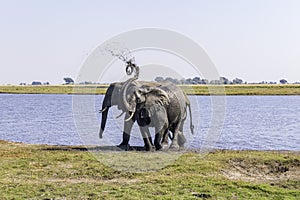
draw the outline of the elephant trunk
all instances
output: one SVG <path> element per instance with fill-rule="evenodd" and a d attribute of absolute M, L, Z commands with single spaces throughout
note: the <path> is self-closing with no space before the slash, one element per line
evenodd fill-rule
<path fill-rule="evenodd" d="M 123 86 L 121 90 L 122 95 L 122 99 L 124 106 L 128 112 L 134 113 L 135 111 L 135 107 L 129 105 L 131 104 L 128 102 L 126 97 L 128 88 L 131 83 L 138 78 L 132 78 L 128 80 Z"/>
<path fill-rule="evenodd" d="M 99 133 L 99 137 L 101 140 L 104 131 L 107 120 L 107 117 L 109 109 L 112 105 L 111 99 L 112 101 L 112 95 L 115 87 L 114 84 L 111 84 L 107 90 L 106 94 L 105 95 L 104 99 L 102 103 L 102 109 L 100 111 L 101 115 L 102 113 L 101 125 Z"/>
<path fill-rule="evenodd" d="M 107 118 L 109 107 L 104 107 L 106 108 L 102 113 L 101 125 L 99 134 L 99 138 L 101 139 L 104 131 L 107 120 Z"/>

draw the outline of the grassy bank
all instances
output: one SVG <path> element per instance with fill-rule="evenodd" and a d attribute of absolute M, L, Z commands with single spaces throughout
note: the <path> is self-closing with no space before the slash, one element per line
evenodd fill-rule
<path fill-rule="evenodd" d="M 101 94 L 105 93 L 108 86 L 106 85 L 76 85 L 78 86 L 70 85 L 51 85 L 33 86 L 29 85 L 23 86 L 10 85 L 6 86 L 0 86 L 0 93 L 22 94 L 96 94 Z"/>
<path fill-rule="evenodd" d="M 257 85 L 226 85 L 224 86 L 225 94 L 228 95 L 300 95 L 300 85 L 291 84 L 285 85 L 273 85 L 263 84 L 259 84 Z M 202 95 L 219 94 L 220 89 L 220 86 L 214 86 L 212 85 L 208 87 L 204 85 L 187 85 L 189 86 L 182 85 L 181 87 L 189 94 Z"/>
<path fill-rule="evenodd" d="M 73 85 L 60 85 L 38 86 L 0 86 L 0 93 L 9 93 L 32 94 L 104 94 L 107 88 L 107 85 L 78 85 L 74 87 Z M 300 95 L 300 85 L 293 84 L 287 85 L 262 85 L 228 85 L 224 86 L 226 96 L 227 95 Z M 194 85 L 182 85 L 180 86 L 187 94 L 200 95 L 210 95 L 211 93 L 216 94 L 220 94 L 220 91 L 216 90 L 219 86 Z"/>
<path fill-rule="evenodd" d="M 104 165 L 92 156 L 89 152 L 77 147 L 64 147 L 40 145 L 29 145 L 0 141 L 0 199 L 129 199 L 236 199 L 297 199 L 300 195 L 300 153 L 292 152 L 250 151 L 231 151 L 221 150 L 210 153 L 203 158 L 195 153 L 186 153 L 171 164 L 157 171 L 141 173 L 121 172 Z M 152 155 L 156 153 L 138 152 L 127 152 L 127 154 L 146 155 Z"/>

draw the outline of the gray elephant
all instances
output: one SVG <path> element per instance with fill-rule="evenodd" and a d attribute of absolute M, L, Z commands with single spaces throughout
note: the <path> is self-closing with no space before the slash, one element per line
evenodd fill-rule
<path fill-rule="evenodd" d="M 173 132 L 172 142 L 170 148 L 178 148 L 178 146 L 184 146 L 186 140 L 183 134 L 183 126 L 187 116 L 187 107 L 189 108 L 190 116 L 190 124 L 191 132 L 193 133 L 192 117 L 189 99 L 181 89 L 175 85 L 169 82 L 159 83 L 150 82 L 141 86 L 135 77 L 127 81 L 123 87 L 124 88 L 122 92 L 123 96 L 123 104 L 130 113 L 134 113 L 136 114 L 131 116 L 136 120 L 140 127 L 141 132 L 144 138 L 145 146 L 151 148 L 152 143 L 149 131 L 149 127 L 155 127 L 155 138 L 154 142 L 156 150 L 162 149 L 164 143 L 167 146 L 169 131 Z M 149 137 L 148 141 L 145 137 Z"/>
<path fill-rule="evenodd" d="M 122 141 L 120 145 L 118 145 L 119 147 L 127 149 L 129 146 L 130 132 L 131 134 L 132 127 L 135 121 L 134 112 L 128 112 L 128 111 L 124 104 L 122 91 L 124 91 L 124 87 L 126 82 L 117 82 L 110 84 L 106 92 L 104 99 L 102 103 L 102 108 L 100 111 L 102 114 L 101 124 L 100 128 L 99 137 L 101 138 L 103 137 L 103 133 L 106 125 L 108 112 L 110 107 L 113 106 L 117 106 L 119 110 L 123 111 L 122 112 L 120 116 L 125 113 L 123 136 L 123 137 Z M 149 145 L 149 141 L 152 141 L 151 136 L 144 137 L 143 135 L 144 143 Z M 137 86 L 140 87 L 143 85 L 148 84 L 148 82 L 138 82 Z M 149 147 L 145 146 L 147 150 L 150 150 Z"/>
<path fill-rule="evenodd" d="M 108 111 L 111 106 L 117 105 L 119 109 L 126 113 L 124 124 L 123 138 L 122 142 L 119 146 L 124 147 L 128 147 L 131 129 L 135 121 L 137 120 L 145 143 L 146 150 L 150 150 L 153 149 L 152 139 L 148 127 L 150 126 L 156 128 L 155 144 L 157 150 L 161 148 L 161 142 L 167 143 L 168 139 L 168 131 L 170 130 L 173 134 L 173 141 L 171 147 L 177 147 L 179 142 L 179 146 L 183 146 L 185 139 L 182 133 L 183 124 L 186 117 L 186 107 L 190 107 L 189 101 L 185 94 L 175 85 L 168 83 L 161 83 L 137 81 L 135 77 L 125 82 L 112 83 L 107 90 L 102 105 L 102 114 L 101 127 L 99 135 L 101 139 L 106 124 Z M 192 121 L 191 123 L 191 131 L 192 129 Z"/>

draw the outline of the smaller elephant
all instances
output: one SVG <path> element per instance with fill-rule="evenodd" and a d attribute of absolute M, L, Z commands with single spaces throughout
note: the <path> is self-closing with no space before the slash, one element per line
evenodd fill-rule
<path fill-rule="evenodd" d="M 143 137 L 147 137 L 149 139 L 144 141 L 148 144 L 145 144 L 147 149 L 152 149 L 153 144 L 151 140 L 151 136 L 149 132 L 149 127 L 155 127 L 155 138 L 154 143 L 156 151 L 162 149 L 162 139 L 165 144 L 168 142 L 168 137 L 163 137 L 168 134 L 170 128 L 169 123 L 167 112 L 164 106 L 169 103 L 169 99 L 166 93 L 162 90 L 155 88 L 149 88 L 146 90 L 152 90 L 146 94 L 143 90 L 138 91 L 143 95 L 145 95 L 145 102 L 137 103 L 136 114 L 136 120 L 139 126 Z"/>
<path fill-rule="evenodd" d="M 183 147 L 186 140 L 183 134 L 183 126 L 187 116 L 187 107 L 189 108 L 190 116 L 190 124 L 191 132 L 193 133 L 192 117 L 190 105 L 190 102 L 184 92 L 174 84 L 168 82 L 162 83 L 153 83 L 153 85 L 146 85 L 138 86 L 134 78 L 127 81 L 124 86 L 123 97 L 125 107 L 131 112 L 137 113 L 133 116 L 135 121 L 136 120 L 140 127 L 141 132 L 144 138 L 145 145 L 147 149 L 151 149 L 153 144 L 152 143 L 149 131 L 149 127 L 155 127 L 155 138 L 154 143 L 156 150 L 159 150 L 168 143 L 169 130 L 173 133 L 172 142 L 170 148 Z"/>

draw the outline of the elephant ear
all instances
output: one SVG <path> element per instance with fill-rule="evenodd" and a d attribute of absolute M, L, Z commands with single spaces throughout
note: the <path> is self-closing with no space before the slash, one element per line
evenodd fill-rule
<path fill-rule="evenodd" d="M 162 106 L 164 105 L 168 105 L 170 101 L 168 94 L 163 90 L 159 88 L 148 88 L 147 91 L 147 95 L 146 93 L 147 98 L 152 98 L 154 101 L 154 103 Z"/>

